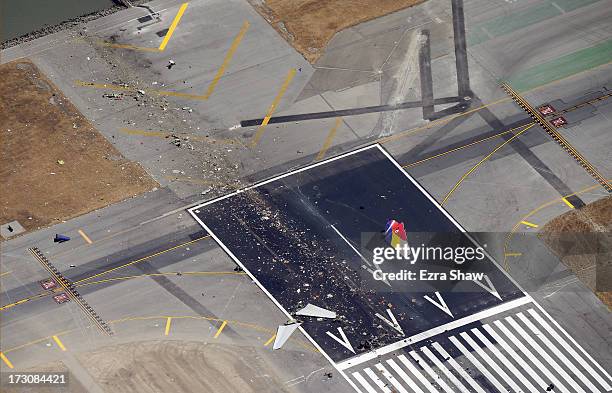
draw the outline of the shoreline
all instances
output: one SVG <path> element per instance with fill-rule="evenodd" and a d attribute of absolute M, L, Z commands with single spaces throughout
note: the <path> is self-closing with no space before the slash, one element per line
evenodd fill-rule
<path fill-rule="evenodd" d="M 4 41 L 0 42 L 0 50 L 3 50 L 23 44 L 47 35 L 76 28 L 84 24 L 94 20 L 128 8 L 116 1 L 115 4 L 109 8 L 102 10 L 89 13 L 78 17 L 72 18 L 54 25 L 46 25 L 29 33 Z M 132 0 L 132 6 L 139 6 L 148 2 L 150 0 Z"/>

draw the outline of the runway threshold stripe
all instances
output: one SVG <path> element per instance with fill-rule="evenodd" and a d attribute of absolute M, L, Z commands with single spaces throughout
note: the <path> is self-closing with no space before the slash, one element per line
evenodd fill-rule
<path fill-rule="evenodd" d="M 476 392 L 481 393 L 486 393 L 482 388 L 457 362 L 453 357 L 449 355 L 446 351 L 438 342 L 434 342 L 432 345 L 435 350 L 446 359 L 446 361 Z"/>
<path fill-rule="evenodd" d="M 424 393 L 412 380 L 408 374 L 392 359 L 387 360 L 387 362 L 392 369 L 398 374 L 401 379 L 417 393 Z M 411 363 L 409 369 L 413 373 L 422 384 L 428 389 L 430 393 L 438 393 L 431 385 Z"/>
<path fill-rule="evenodd" d="M 54 335 L 53 334 L 52 338 L 60 349 L 63 351 L 66 351 L 66 348 L 62 342 L 59 338 L 58 336 Z"/>
<path fill-rule="evenodd" d="M 367 366 L 364 370 L 365 372 L 376 385 L 385 393 L 391 393 L 391 391 L 381 379 L 375 374 L 373 370 L 368 367 Z"/>
<path fill-rule="evenodd" d="M 511 373 L 515 376 L 517 381 L 521 381 L 523 385 L 527 388 L 529 392 L 534 392 L 538 390 L 535 387 L 513 364 L 494 344 L 490 342 L 488 338 L 477 329 L 472 329 L 472 333 L 498 358 L 501 363 L 506 366 Z M 509 355 L 516 361 L 516 358 L 506 349 L 505 344 L 496 339 L 496 340 Z M 473 348 L 480 347 L 473 341 L 468 341 Z M 521 389 L 517 389 L 517 387 L 513 386 L 514 389 L 518 391 L 522 391 Z M 516 362 L 520 365 L 522 362 Z"/>
<path fill-rule="evenodd" d="M 453 373 L 451 373 L 449 369 L 444 366 L 444 365 L 431 350 L 427 347 L 422 347 L 421 350 L 432 362 L 436 366 L 461 392 L 466 393 L 470 393 L 470 392 Z"/>
<path fill-rule="evenodd" d="M 377 363 L 375 366 L 382 374 L 393 386 L 396 391 L 400 393 L 408 393 L 408 392 L 399 382 L 381 363 Z M 412 388 L 417 392 L 423 393 L 416 386 L 416 390 L 414 385 L 408 385 L 414 387 Z"/>
<path fill-rule="evenodd" d="M 549 323 L 545 321 L 535 309 L 530 309 L 528 311 L 540 325 L 544 327 L 545 331 L 551 335 L 560 345 L 563 348 L 584 367 L 587 372 L 607 391 L 612 389 L 612 385 L 611 387 L 603 377 L 592 368 L 590 364 L 578 353 L 574 349 L 571 345 L 558 334 Z"/>
<path fill-rule="evenodd" d="M 0 357 L 7 366 L 8 367 L 11 369 L 15 368 L 14 367 L 12 363 L 10 361 L 4 354 L 5 353 L 0 352 Z"/>
<path fill-rule="evenodd" d="M 455 346 L 471 363 L 475 365 L 478 370 L 492 383 L 499 392 L 508 392 L 503 386 L 487 368 L 468 350 L 463 345 L 456 337 L 453 336 L 448 338 Z M 494 368 L 499 369 L 496 364 Z"/>
<path fill-rule="evenodd" d="M 227 324 L 227 320 L 224 320 L 218 330 L 214 336 L 215 339 L 218 338 Z"/>
<path fill-rule="evenodd" d="M 549 386 L 533 369 L 529 364 L 525 358 L 523 358 L 507 344 L 505 340 L 489 325 L 483 325 L 483 327 L 496 342 L 501 345 L 504 350 L 508 353 L 519 366 L 523 368 L 530 377 L 539 385 L 541 389 L 547 389 Z M 531 391 L 538 391 L 537 389 Z"/>
<path fill-rule="evenodd" d="M 460 335 L 481 358 L 517 393 L 519 393 L 523 391 L 505 371 L 474 341 L 467 332 L 462 332 Z M 489 348 L 493 353 L 495 349 L 498 354 L 494 354 L 500 359 L 500 364 L 507 365 L 508 369 L 516 375 L 517 379 L 522 380 L 523 378 L 521 373 L 512 365 L 510 363 L 507 358 L 502 355 L 497 349 L 483 342 L 483 344 Z M 532 387 L 532 392 L 536 388 Z"/>
<path fill-rule="evenodd" d="M 506 320 L 511 327 L 534 349 L 536 353 L 543 357 L 546 362 L 552 367 L 548 370 L 556 370 L 559 375 L 573 388 L 572 392 L 586 393 L 567 373 L 549 354 L 546 350 L 539 345 L 512 317 L 506 317 Z M 549 347 L 549 351 L 555 349 Z M 562 391 L 565 387 L 561 387 Z"/>
<path fill-rule="evenodd" d="M 573 374 L 577 376 L 579 380 L 583 382 L 592 392 L 600 393 L 600 391 L 568 358 L 563 354 L 561 350 L 554 345 L 523 313 L 516 314 L 526 326 L 543 342 L 546 347 L 550 348 L 561 361 Z"/>
<path fill-rule="evenodd" d="M 434 382 L 438 384 L 446 393 L 455 393 L 446 382 L 426 363 L 424 359 L 419 356 L 415 351 L 408 352 L 412 358 L 421 366 Z M 405 366 L 409 361 L 403 354 L 397 357 Z"/>
<path fill-rule="evenodd" d="M 357 372 L 353 372 L 352 375 L 364 388 L 369 393 L 377 393 L 376 391 L 362 375 Z"/>

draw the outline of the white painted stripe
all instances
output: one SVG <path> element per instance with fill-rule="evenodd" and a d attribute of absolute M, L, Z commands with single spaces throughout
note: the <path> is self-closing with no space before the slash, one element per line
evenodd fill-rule
<path fill-rule="evenodd" d="M 423 391 L 415 385 L 410 377 L 404 371 L 392 358 L 386 361 L 396 373 L 410 386 L 418 393 Z M 412 374 L 416 376 L 419 382 L 431 393 L 439 393 L 420 372 L 404 357 L 404 359 L 408 362 L 407 367 Z"/>
<path fill-rule="evenodd" d="M 575 359 L 582 365 L 585 369 L 606 391 L 612 390 L 612 388 L 591 366 L 588 361 L 587 361 L 576 352 L 569 343 L 568 343 L 556 332 L 554 328 L 549 325 L 534 309 L 527 310 L 543 328 L 548 333 Z M 573 342 L 577 347 L 581 348 L 575 341 Z M 559 329 L 563 331 L 561 327 L 557 325 Z M 597 363 L 592 360 L 596 365 Z"/>
<path fill-rule="evenodd" d="M 523 337 L 532 348 L 535 349 L 536 353 L 540 354 L 551 367 L 552 365 L 552 370 L 555 370 L 564 379 L 565 379 L 574 390 L 573 392 L 586 393 L 579 384 L 575 382 L 559 364 L 550 356 L 548 352 L 537 343 L 512 317 L 509 316 L 505 318 L 508 323 L 517 331 L 519 335 Z M 554 350 L 554 347 L 549 349 Z"/>
<path fill-rule="evenodd" d="M 427 364 L 424 359 L 422 359 L 415 351 L 408 352 L 414 360 L 419 364 L 432 379 L 436 383 L 447 393 L 454 393 L 448 384 Z M 408 361 L 403 354 L 397 357 L 402 363 L 406 364 Z"/>
<path fill-rule="evenodd" d="M 553 351 L 553 352 L 572 373 L 578 377 L 579 381 L 582 381 L 592 392 L 601 393 L 599 389 L 562 353 L 562 349 L 560 350 L 522 313 L 518 313 L 517 315 L 530 330 L 549 348 Z"/>
<path fill-rule="evenodd" d="M 353 372 L 352 375 L 366 390 L 369 393 L 377 393 L 377 392 L 362 375 L 357 372 Z"/>
<path fill-rule="evenodd" d="M 467 332 L 462 332 L 461 336 L 472 348 L 497 374 L 501 376 L 504 381 L 517 393 L 525 393 L 503 369 L 477 344 Z M 522 374 L 514 367 L 508 359 L 483 336 L 482 336 L 481 340 L 485 346 L 488 346 L 491 351 L 495 354 L 503 366 L 504 364 L 519 380 L 523 378 Z M 527 389 L 531 388 L 531 391 L 535 391 L 535 387 L 529 385 Z M 482 340 L 486 340 L 486 342 Z"/>
<path fill-rule="evenodd" d="M 557 389 L 565 393 L 570 393 L 569 391 L 553 373 L 552 370 L 547 367 L 524 345 L 522 341 L 513 334 L 500 320 L 494 322 L 498 329 L 500 329 L 517 347 L 526 357 L 525 359 L 530 359 L 531 361 L 542 374 L 545 375 L 548 380 L 555 386 L 555 390 Z"/>
<path fill-rule="evenodd" d="M 532 369 L 528 362 L 515 352 L 503 339 L 503 338 L 488 325 L 484 324 L 483 327 L 492 337 L 513 359 L 521 368 L 525 370 L 528 375 L 543 389 L 546 389 L 549 385 L 545 383 L 541 377 Z M 525 385 L 529 384 L 533 389 L 529 392 L 535 392 L 540 391 L 532 386 L 526 378 L 521 380 Z"/>
<path fill-rule="evenodd" d="M 448 338 L 472 364 L 474 364 L 481 374 L 485 376 L 493 385 L 499 392 L 503 392 L 510 393 L 495 377 L 470 351 L 466 349 L 463 345 L 456 337 L 453 336 Z M 494 368 L 499 368 L 496 364 Z"/>
<path fill-rule="evenodd" d="M 433 346 L 446 360 L 465 381 L 467 381 L 470 386 L 479 393 L 486 393 L 481 387 L 457 362 L 453 357 L 448 354 L 444 348 L 438 343 L 434 341 Z"/>
<path fill-rule="evenodd" d="M 448 370 L 436 356 L 433 352 L 430 351 L 428 347 L 421 347 L 421 351 L 435 364 L 437 368 L 441 370 L 444 375 L 453 383 L 458 387 L 461 392 L 466 393 L 470 393 L 468 389 Z"/>
<path fill-rule="evenodd" d="M 476 313 L 436 327 L 391 344 L 351 358 L 337 364 L 338 369 L 345 370 L 349 368 L 377 358 L 434 336 L 459 327 L 502 313 L 517 307 L 534 302 L 530 296 L 525 296 Z"/>
<path fill-rule="evenodd" d="M 374 372 L 374 371 L 369 368 L 365 368 L 364 370 L 365 372 L 376 385 L 385 393 L 391 393 L 391 391 L 383 381 L 379 379 L 377 375 Z"/>
<path fill-rule="evenodd" d="M 390 372 L 380 363 L 374 365 L 383 375 L 394 387 L 399 393 L 409 393 Z M 424 393 L 413 383 L 408 385 L 415 391 L 418 393 Z"/>

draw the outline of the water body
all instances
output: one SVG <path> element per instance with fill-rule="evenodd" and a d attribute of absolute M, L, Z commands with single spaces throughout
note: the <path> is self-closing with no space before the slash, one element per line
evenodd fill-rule
<path fill-rule="evenodd" d="M 55 25 L 67 20 L 95 12 L 110 8 L 115 4 L 112 0 L 0 0 L 0 43 L 40 29 L 46 25 L 50 26 Z"/>

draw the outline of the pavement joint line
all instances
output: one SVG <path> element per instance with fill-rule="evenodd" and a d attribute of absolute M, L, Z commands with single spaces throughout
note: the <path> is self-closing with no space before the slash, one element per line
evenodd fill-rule
<path fill-rule="evenodd" d="M 528 221 L 523 220 L 522 222 L 521 220 L 521 223 L 527 226 L 534 228 L 538 228 L 539 226 L 536 224 L 532 223 Z"/>
<path fill-rule="evenodd" d="M 264 344 L 265 348 L 266 347 L 272 343 L 275 339 L 276 338 L 276 334 L 273 334 Z"/>
<path fill-rule="evenodd" d="M 165 329 L 164 335 L 167 336 L 169 335 L 171 325 L 172 317 L 167 317 L 167 319 Z"/>
<path fill-rule="evenodd" d="M 8 367 L 11 369 L 15 368 L 14 367 L 13 365 L 3 352 L 0 352 L 0 357 L 7 366 Z"/>
<path fill-rule="evenodd" d="M 561 198 L 564 203 L 569 207 L 572 209 L 575 209 L 575 206 L 570 202 L 569 201 L 567 198 L 563 197 L 564 198 Z"/>
<path fill-rule="evenodd" d="M 179 10 L 172 22 L 167 33 L 166 34 L 159 47 L 158 46 L 159 51 L 164 51 L 168 43 L 180 21 L 189 3 L 183 3 L 179 9 Z"/>
<path fill-rule="evenodd" d="M 324 158 L 325 155 L 327 151 L 331 146 L 332 142 L 337 130 L 339 127 L 342 121 L 342 117 L 337 117 L 333 126 L 330 130 L 327 136 L 321 149 L 315 158 L 314 161 L 318 161 Z"/>
<path fill-rule="evenodd" d="M 57 335 L 53 335 L 52 338 L 60 349 L 65 352 L 66 350 L 66 348 L 62 342 Z"/>
<path fill-rule="evenodd" d="M 250 144 L 251 147 L 256 147 L 264 133 L 265 129 L 277 106 L 280 101 L 284 95 L 287 88 L 295 75 L 296 71 L 296 68 L 291 68 L 288 73 L 280 89 L 274 99 L 268 110 L 264 119 L 258 128 Z"/>
<path fill-rule="evenodd" d="M 533 209 L 521 218 L 513 227 L 506 237 L 504 244 L 504 268 L 507 272 L 509 268 L 507 257 L 509 253 L 507 252 L 509 243 L 512 238 L 520 226 L 522 221 L 527 219 L 535 214 L 545 208 L 556 204 L 560 201 L 564 201 L 569 207 L 573 209 L 573 206 L 566 198 L 584 193 L 595 189 L 601 186 L 597 184 L 582 189 L 573 193 L 548 201 Z"/>
<path fill-rule="evenodd" d="M 567 141 L 550 123 L 507 83 L 502 83 L 501 86 L 504 91 L 531 117 L 543 128 L 546 133 L 572 157 L 576 161 L 584 168 L 586 172 L 598 182 L 608 193 L 612 193 L 612 186 L 594 166 Z"/>
<path fill-rule="evenodd" d="M 499 145 L 483 158 L 475 165 L 462 176 L 445 196 L 440 204 L 440 205 L 444 205 L 455 191 L 466 178 L 473 172 L 483 163 L 489 159 L 492 155 L 512 141 L 517 138 L 523 133 L 536 125 L 532 124 L 527 126 Z"/>
<path fill-rule="evenodd" d="M 5 276 L 3 275 L 7 275 L 13 272 L 11 271 L 8 271 L 0 273 L 0 277 Z"/>
<path fill-rule="evenodd" d="M 78 232 L 81 236 L 88 244 L 92 244 L 93 242 L 85 233 L 83 230 L 79 229 Z"/>
<path fill-rule="evenodd" d="M 227 324 L 229 322 L 226 320 L 224 320 L 214 336 L 215 339 L 219 337 L 221 333 Z"/>
<path fill-rule="evenodd" d="M 238 34 L 233 41 L 226 55 L 222 64 L 218 70 L 214 78 L 209 85 L 207 90 L 204 96 L 206 100 L 211 96 L 219 80 L 225 72 L 232 58 L 250 25 L 249 21 L 244 21 L 241 29 Z"/>

